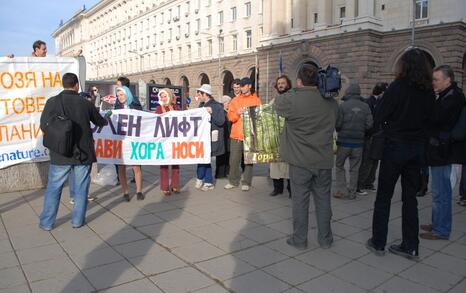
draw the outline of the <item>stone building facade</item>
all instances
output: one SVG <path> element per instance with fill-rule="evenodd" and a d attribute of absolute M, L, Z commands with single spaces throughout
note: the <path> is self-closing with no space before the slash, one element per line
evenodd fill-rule
<path fill-rule="evenodd" d="M 137 0 L 103 0 L 88 10 L 82 10 L 53 33 L 58 55 L 72 55 L 80 49 L 88 62 L 88 80 L 111 80 L 122 74 L 141 82 L 169 83 L 183 86 L 190 95 L 204 82 L 212 83 L 216 96 L 229 92 L 232 78 L 249 76 L 257 80 L 257 88 L 262 99 L 266 101 L 274 96 L 273 83 L 279 72 L 280 59 L 285 72 L 294 80 L 299 67 L 306 62 L 322 68 L 330 64 L 340 68 L 346 83 L 351 80 L 360 81 L 364 94 L 368 94 L 376 81 L 392 81 L 394 69 L 399 58 L 406 49 L 413 45 L 411 30 L 413 15 L 415 25 L 414 46 L 421 48 L 431 61 L 432 65 L 447 64 L 453 66 L 460 85 L 465 85 L 466 7 L 463 0 L 288 0 L 187 0 L 159 1 Z"/>

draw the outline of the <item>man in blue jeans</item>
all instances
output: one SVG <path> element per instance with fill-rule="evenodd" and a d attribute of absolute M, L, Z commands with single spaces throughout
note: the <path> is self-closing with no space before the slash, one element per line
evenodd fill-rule
<path fill-rule="evenodd" d="M 72 73 L 65 73 L 62 78 L 62 82 L 64 89 L 59 95 L 51 98 L 47 101 L 41 116 L 40 126 L 47 136 L 46 125 L 52 116 L 61 111 L 62 103 L 64 114 L 73 122 L 73 135 L 74 150 L 72 157 L 67 157 L 50 150 L 50 159 L 51 163 L 49 169 L 47 185 L 44 198 L 44 205 L 40 217 L 40 222 L 39 227 L 44 230 L 48 231 L 52 230 L 55 223 L 60 201 L 63 185 L 68 178 L 73 186 L 73 198 L 75 202 L 72 212 L 71 224 L 75 228 L 79 228 L 85 224 L 85 216 L 87 208 L 87 198 L 89 190 L 91 166 L 96 160 L 94 145 L 90 123 L 91 122 L 98 126 L 103 126 L 107 124 L 106 119 L 100 115 L 93 104 L 78 94 L 79 84 L 77 76 Z"/>
<path fill-rule="evenodd" d="M 433 86 L 437 96 L 435 104 L 432 124 L 427 155 L 429 167 L 431 165 L 432 189 L 432 224 L 421 225 L 421 229 L 427 232 L 420 234 L 420 238 L 431 240 L 449 239 L 451 231 L 452 221 L 452 192 L 454 187 L 452 183 L 453 169 L 452 164 L 459 163 L 464 163 L 459 161 L 458 151 L 464 153 L 464 149 L 457 148 L 451 140 L 450 135 L 458 120 L 462 109 L 465 103 L 465 98 L 461 89 L 455 84 L 453 71 L 450 66 L 445 65 L 434 68 L 433 79 Z"/>

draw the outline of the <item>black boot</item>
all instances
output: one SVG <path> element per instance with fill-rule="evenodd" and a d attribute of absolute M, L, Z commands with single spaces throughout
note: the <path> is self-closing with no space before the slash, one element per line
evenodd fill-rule
<path fill-rule="evenodd" d="M 289 194 L 289 198 L 293 197 L 292 196 L 291 191 L 291 186 L 290 179 L 287 179 L 287 189 Z"/>
<path fill-rule="evenodd" d="M 422 197 L 426 195 L 428 188 L 429 176 L 424 174 L 421 175 L 420 189 L 417 193 L 416 196 L 418 197 Z"/>
<path fill-rule="evenodd" d="M 273 183 L 274 189 L 270 194 L 270 196 L 276 196 L 283 193 L 283 179 L 273 179 Z"/>

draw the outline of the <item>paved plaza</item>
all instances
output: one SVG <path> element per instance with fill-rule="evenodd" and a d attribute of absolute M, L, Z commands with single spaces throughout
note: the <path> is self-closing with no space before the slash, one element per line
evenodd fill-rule
<path fill-rule="evenodd" d="M 79 229 L 72 229 L 70 221 L 69 189 L 64 190 L 56 228 L 50 232 L 41 231 L 37 226 L 43 200 L 43 190 L 27 191 L 0 195 L 0 292 L 133 292 L 182 292 L 215 293 L 230 292 L 265 293 L 284 292 L 288 293 L 309 292 L 407 292 L 414 293 L 443 292 L 466 293 L 466 208 L 453 204 L 454 214 L 453 232 L 450 241 L 433 241 L 421 240 L 420 262 L 413 262 L 389 253 L 384 257 L 376 257 L 365 248 L 364 243 L 370 236 L 370 232 L 374 193 L 354 201 L 332 200 L 334 245 L 325 251 L 317 246 L 315 214 L 311 209 L 309 249 L 303 251 L 295 250 L 284 242 L 292 227 L 290 200 L 286 194 L 273 198 L 268 195 L 272 189 L 272 181 L 267 178 L 268 168 L 264 165 L 255 168 L 253 186 L 251 192 L 243 192 L 238 189 L 224 191 L 225 180 L 219 180 L 213 192 L 202 192 L 194 188 L 195 166 L 185 166 L 181 168 L 182 193 L 168 197 L 162 197 L 158 183 L 159 168 L 155 166 L 143 166 L 145 201 L 137 201 L 135 197 L 128 203 L 123 201 L 120 187 L 103 187 L 91 184 L 91 193 L 99 198 L 88 206 L 87 225 Z M 400 190 L 398 184 L 392 206 L 388 242 L 398 241 L 401 236 L 401 213 Z M 429 223 L 432 198 L 428 195 L 419 199 L 420 223 Z"/>

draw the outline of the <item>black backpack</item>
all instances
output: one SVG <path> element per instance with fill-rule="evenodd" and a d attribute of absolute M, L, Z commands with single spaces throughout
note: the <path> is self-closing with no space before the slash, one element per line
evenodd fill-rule
<path fill-rule="evenodd" d="M 49 119 L 47 121 L 44 128 L 43 145 L 49 149 L 54 152 L 62 155 L 66 157 L 73 157 L 73 150 L 74 146 L 73 135 L 73 123 L 66 115 L 64 110 L 63 101 L 63 96 L 59 94 L 58 98 L 59 102 L 59 106 Z"/>
<path fill-rule="evenodd" d="M 324 98 L 332 98 L 337 97 L 341 88 L 341 73 L 339 69 L 335 67 L 329 66 L 325 69 L 320 69 L 318 75 L 318 80 L 317 82 L 319 91 Z"/>

